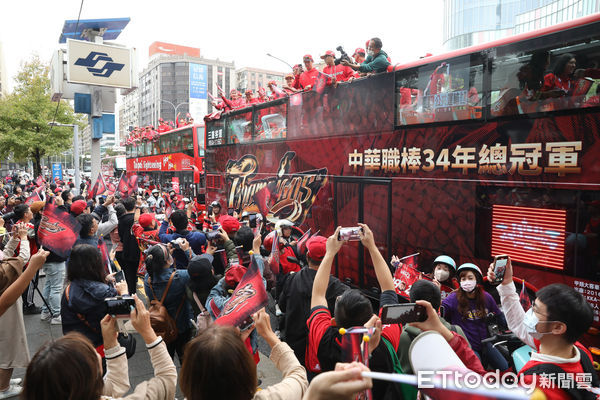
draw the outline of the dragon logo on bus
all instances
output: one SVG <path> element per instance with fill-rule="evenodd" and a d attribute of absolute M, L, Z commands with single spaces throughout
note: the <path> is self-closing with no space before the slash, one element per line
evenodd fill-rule
<path fill-rule="evenodd" d="M 287 151 L 280 161 L 276 176 L 260 179 L 253 179 L 259 172 L 259 163 L 254 155 L 246 154 L 238 160 L 228 160 L 226 167 L 226 179 L 231 182 L 228 200 L 228 207 L 239 210 L 260 211 L 261 205 L 257 204 L 255 195 L 263 189 L 269 190 L 268 215 L 280 219 L 284 218 L 298 224 L 302 223 L 306 217 L 319 191 L 327 182 L 327 168 L 301 172 L 290 174 L 289 170 L 292 161 L 296 154 L 292 151 Z"/>

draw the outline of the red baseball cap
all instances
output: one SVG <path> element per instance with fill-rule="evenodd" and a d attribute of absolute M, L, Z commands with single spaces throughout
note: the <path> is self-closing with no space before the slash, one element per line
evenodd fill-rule
<path fill-rule="evenodd" d="M 146 213 L 142 214 L 141 214 L 139 218 L 139 224 L 144 228 L 148 227 L 153 225 L 154 218 L 154 214 Z"/>
<path fill-rule="evenodd" d="M 319 58 L 324 59 L 328 56 L 331 56 L 335 58 L 335 53 L 332 51 L 331 50 L 327 50 L 328 51 L 324 52 L 326 53 Z"/>
<path fill-rule="evenodd" d="M 309 54 L 307 54 L 303 56 L 303 62 L 306 59 L 310 59 L 310 61 L 314 62 L 313 57 Z"/>
<path fill-rule="evenodd" d="M 240 223 L 237 219 L 232 216 L 228 215 L 224 215 L 219 218 L 219 221 L 218 221 L 222 228 L 226 231 L 228 235 L 230 235 L 234 232 L 238 231 L 240 227 Z"/>
<path fill-rule="evenodd" d="M 247 269 L 239 264 L 235 264 L 228 269 L 225 273 L 225 281 L 228 287 L 235 288 L 241 280 Z"/>
<path fill-rule="evenodd" d="M 70 210 L 75 216 L 79 215 L 84 211 L 87 206 L 87 203 L 83 200 L 77 200 L 71 204 Z"/>
<path fill-rule="evenodd" d="M 354 51 L 353 57 L 358 54 L 362 54 L 364 56 L 366 53 L 364 49 L 362 48 L 356 48 L 355 53 Z"/>
<path fill-rule="evenodd" d="M 325 255 L 326 251 L 326 246 L 327 238 L 320 236 L 314 236 L 309 239 L 306 244 L 308 251 L 307 255 L 314 261 L 322 261 Z"/>

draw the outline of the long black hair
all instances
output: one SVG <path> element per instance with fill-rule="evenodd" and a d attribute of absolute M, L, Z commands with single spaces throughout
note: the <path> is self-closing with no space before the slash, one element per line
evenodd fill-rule
<path fill-rule="evenodd" d="M 162 244 L 156 244 L 148 249 L 145 261 L 146 269 L 150 277 L 152 278 L 161 271 L 171 258 L 169 251 L 166 245 Z"/>
<path fill-rule="evenodd" d="M 101 282 L 105 282 L 106 273 L 105 272 L 100 251 L 97 247 L 87 244 L 81 244 L 74 247 L 71 251 L 67 265 L 67 280 L 72 281 L 79 279 Z"/>
<path fill-rule="evenodd" d="M 557 76 L 563 74 L 566 64 L 572 59 L 576 57 L 572 54 L 570 53 L 566 53 L 562 55 L 557 59 L 553 68 L 553 74 Z"/>

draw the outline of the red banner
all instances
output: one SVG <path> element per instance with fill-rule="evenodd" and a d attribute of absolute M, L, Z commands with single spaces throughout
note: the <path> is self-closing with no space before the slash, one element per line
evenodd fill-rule
<path fill-rule="evenodd" d="M 173 153 L 173 154 L 149 156 L 126 159 L 126 168 L 128 172 L 135 171 L 173 171 L 190 170 L 192 165 L 194 165 L 194 158 L 182 153 Z"/>
<path fill-rule="evenodd" d="M 215 322 L 217 324 L 223 325 L 238 326 L 250 316 L 267 304 L 268 298 L 261 274 L 257 264 L 256 259 L 252 256 L 252 262 L 248 269 L 237 286 L 234 292 L 221 311 Z"/>
<path fill-rule="evenodd" d="M 74 217 L 65 211 L 58 208 L 53 204 L 46 204 L 42 216 L 37 235 L 40 245 L 64 258 L 68 256 L 78 236 L 81 227 Z"/>
<path fill-rule="evenodd" d="M 394 276 L 394 285 L 397 293 L 408 298 L 408 293 L 412 284 L 422 278 L 422 273 L 418 269 L 417 259 L 419 252 L 402 258 L 398 262 Z"/>

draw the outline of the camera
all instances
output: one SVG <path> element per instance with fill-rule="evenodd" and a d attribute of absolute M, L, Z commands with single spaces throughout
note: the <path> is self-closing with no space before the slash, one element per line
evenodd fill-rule
<path fill-rule="evenodd" d="M 131 310 L 131 306 L 135 307 L 135 299 L 131 296 L 128 295 L 124 296 L 109 297 L 104 300 L 106 308 L 106 313 L 117 317 L 129 317 Z"/>
<path fill-rule="evenodd" d="M 206 233 L 206 237 L 207 241 L 215 242 L 216 241 L 221 238 L 220 233 L 218 230 L 214 230 Z"/>
<path fill-rule="evenodd" d="M 15 219 L 15 213 L 13 212 L 9 212 L 3 215 L 2 214 L 2 218 L 5 220 L 3 221 L 11 221 Z"/>
<path fill-rule="evenodd" d="M 172 247 L 176 249 L 180 249 L 181 243 L 182 245 L 183 238 L 179 238 L 172 240 L 169 242 L 172 246 Z"/>
<path fill-rule="evenodd" d="M 359 227 L 350 227 L 348 228 L 341 228 L 338 234 L 338 240 L 343 241 L 359 241 L 360 239 L 360 233 L 363 229 Z"/>
<path fill-rule="evenodd" d="M 335 49 L 341 53 L 341 55 L 340 57 L 335 59 L 334 61 L 335 65 L 339 65 L 342 61 L 346 61 L 350 63 L 354 62 L 344 50 L 342 46 L 339 46 Z"/>

